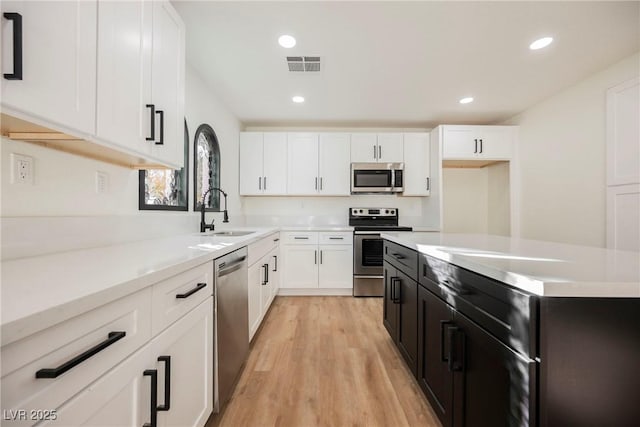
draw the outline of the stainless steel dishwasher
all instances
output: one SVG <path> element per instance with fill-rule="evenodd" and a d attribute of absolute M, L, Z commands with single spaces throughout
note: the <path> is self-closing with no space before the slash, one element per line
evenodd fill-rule
<path fill-rule="evenodd" d="M 214 264 L 215 286 L 215 311 L 214 394 L 214 411 L 219 412 L 231 396 L 232 392 L 248 354 L 249 344 L 248 307 L 247 248 L 242 248 L 215 260 Z"/>

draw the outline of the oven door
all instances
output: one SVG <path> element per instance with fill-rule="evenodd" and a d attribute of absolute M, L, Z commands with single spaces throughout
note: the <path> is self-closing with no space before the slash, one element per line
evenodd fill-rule
<path fill-rule="evenodd" d="M 354 237 L 354 275 L 379 276 L 383 276 L 383 241 L 379 233 L 361 232 L 355 232 Z"/>

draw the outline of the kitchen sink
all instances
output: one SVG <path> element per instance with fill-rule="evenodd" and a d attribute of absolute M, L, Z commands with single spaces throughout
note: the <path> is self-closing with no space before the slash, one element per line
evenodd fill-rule
<path fill-rule="evenodd" d="M 220 231 L 211 233 L 210 235 L 215 236 L 224 236 L 235 237 L 248 235 L 253 233 L 256 231 L 246 231 L 230 230 L 228 231 Z"/>

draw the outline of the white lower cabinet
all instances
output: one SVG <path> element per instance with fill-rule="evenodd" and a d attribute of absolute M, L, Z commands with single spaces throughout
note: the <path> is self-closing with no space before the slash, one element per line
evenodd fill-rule
<path fill-rule="evenodd" d="M 345 293 L 344 289 L 351 289 L 353 285 L 353 249 L 351 232 L 300 232 L 302 233 L 288 232 L 283 235 L 282 257 L 283 278 L 281 285 L 284 293 L 291 294 L 299 290 L 301 294 L 313 291 L 330 294 L 337 290 L 344 290 L 337 293 Z"/>
<path fill-rule="evenodd" d="M 251 340 L 260 326 L 280 286 L 279 259 L 279 233 L 275 233 L 249 246 L 248 251 L 249 264 L 248 273 L 248 305 L 249 327 L 249 336 Z"/>
<path fill-rule="evenodd" d="M 0 380 L 4 426 L 56 425 L 65 426 L 141 426 L 146 423 L 159 426 L 203 427 L 213 409 L 213 315 L 212 276 L 204 271 L 213 269 L 213 264 L 208 262 L 132 294 L 94 309 L 2 347 L 2 376 Z M 181 301 L 175 309 L 152 311 L 153 301 L 160 302 L 166 293 Z M 165 326 L 161 329 L 153 329 L 152 324 Z"/>

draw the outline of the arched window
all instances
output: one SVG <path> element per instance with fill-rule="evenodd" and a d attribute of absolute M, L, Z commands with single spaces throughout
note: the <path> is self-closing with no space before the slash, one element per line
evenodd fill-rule
<path fill-rule="evenodd" d="M 139 210 L 169 210 L 188 211 L 188 169 L 189 137 L 186 118 L 184 124 L 184 167 L 179 170 L 159 169 L 139 170 Z"/>
<path fill-rule="evenodd" d="M 202 196 L 209 188 L 220 188 L 220 153 L 219 144 L 215 133 L 211 127 L 206 124 L 202 124 L 198 128 L 195 134 L 194 143 L 194 210 L 201 210 Z M 220 193 L 215 191 L 208 194 L 205 206 L 206 211 L 220 211 Z"/>

